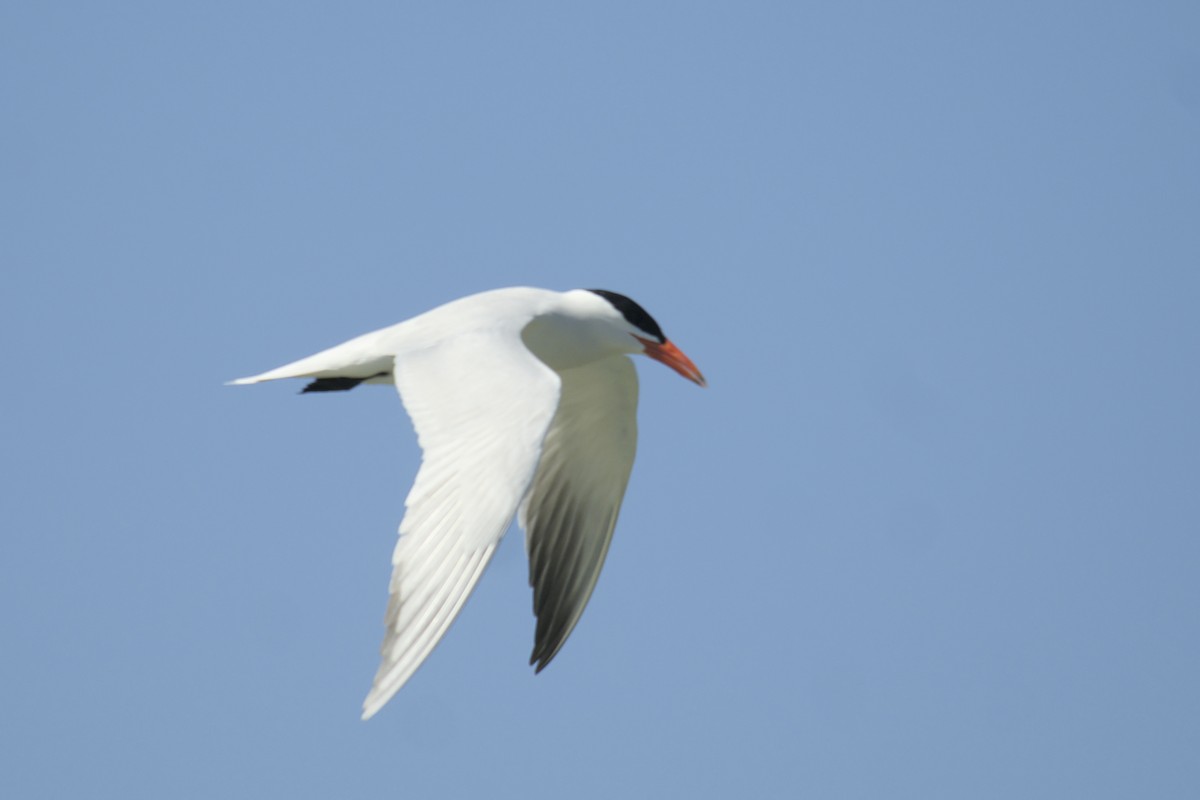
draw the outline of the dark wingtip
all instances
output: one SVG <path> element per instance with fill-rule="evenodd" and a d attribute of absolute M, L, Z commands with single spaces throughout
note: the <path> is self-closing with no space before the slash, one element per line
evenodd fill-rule
<path fill-rule="evenodd" d="M 553 659 L 558 651 L 549 647 L 544 638 L 536 642 L 530 656 L 529 664 L 535 667 L 535 674 L 540 673 Z"/>
<path fill-rule="evenodd" d="M 370 379 L 390 375 L 386 372 L 381 372 L 374 375 L 365 377 L 342 377 L 320 378 L 313 381 L 304 387 L 300 393 L 328 392 L 333 391 L 347 391 Z"/>
<path fill-rule="evenodd" d="M 308 393 L 338 391 L 346 391 L 352 389 L 364 381 L 366 378 L 353 378 L 338 377 L 334 378 L 323 378 L 312 381 L 301 390 L 301 393 Z"/>

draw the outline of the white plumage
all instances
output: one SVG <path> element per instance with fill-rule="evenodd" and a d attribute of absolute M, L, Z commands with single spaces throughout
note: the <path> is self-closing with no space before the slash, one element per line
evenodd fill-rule
<path fill-rule="evenodd" d="M 601 290 L 554 291 L 514 287 L 472 295 L 276 369 L 232 382 L 239 385 L 296 377 L 314 379 L 304 391 L 346 390 L 362 383 L 394 382 L 414 425 L 424 458 L 408 497 L 395 551 L 380 666 L 363 708 L 364 720 L 377 712 L 411 676 L 437 644 L 469 596 L 517 511 L 526 536 L 537 626 L 532 661 L 539 671 L 553 659 L 578 621 L 595 586 L 609 545 L 636 451 L 637 376 L 628 354 L 645 353 L 702 386 L 705 379 L 642 308 L 626 297 Z"/>

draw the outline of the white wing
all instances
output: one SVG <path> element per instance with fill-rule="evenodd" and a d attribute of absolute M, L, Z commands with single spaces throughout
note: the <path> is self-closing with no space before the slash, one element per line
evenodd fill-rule
<path fill-rule="evenodd" d="M 412 419 L 423 451 L 422 465 L 405 503 L 407 509 L 395 548 L 381 664 L 364 704 L 363 719 L 374 715 L 413 674 L 447 630 L 483 572 L 532 479 L 544 439 L 558 403 L 560 381 L 557 374 L 528 351 L 516 331 L 490 330 L 446 339 L 431 347 L 398 355 L 394 369 L 397 388 Z"/>
<path fill-rule="evenodd" d="M 540 464 L 528 496 L 522 504 L 520 521 L 525 530 L 537 621 L 535 644 L 530 661 L 540 671 L 554 658 L 579 620 L 597 582 L 609 546 L 634 459 L 637 439 L 636 414 L 638 387 L 636 371 L 629 358 L 621 354 L 560 372 L 562 387 L 556 415 L 543 444 Z"/>

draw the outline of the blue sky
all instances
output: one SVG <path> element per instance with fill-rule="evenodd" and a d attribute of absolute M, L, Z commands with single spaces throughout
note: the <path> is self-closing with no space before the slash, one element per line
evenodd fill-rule
<path fill-rule="evenodd" d="M 0 614 L 0 793 L 8 797 L 489 797 L 1185 798 L 1200 792 L 1200 415 L 1200 7 L 1193 3 L 349 3 L 7 3 L 0 10 L 1 329 L 5 346 Z M 590 608 L 556 662 L 536 678 L 526 664 L 534 633 L 521 537 L 510 534 L 463 614 L 430 660 L 376 719 L 357 717 L 377 661 L 390 552 L 419 451 L 393 391 L 368 387 L 340 396 L 297 397 L 298 385 L 222 385 L 472 292 L 508 285 L 611 288 L 641 301 L 710 379 L 705 392 L 643 359 L 640 451 L 611 554 Z"/>

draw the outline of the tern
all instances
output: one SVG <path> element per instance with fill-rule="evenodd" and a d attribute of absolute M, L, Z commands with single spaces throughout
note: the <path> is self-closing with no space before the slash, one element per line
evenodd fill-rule
<path fill-rule="evenodd" d="M 361 384 L 394 384 L 415 428 L 423 459 L 408 495 L 393 558 L 380 666 L 363 705 L 363 720 L 372 717 L 405 684 L 441 639 L 471 593 L 515 515 L 525 532 L 536 627 L 531 663 L 539 673 L 555 657 L 578 622 L 593 592 L 609 547 L 636 452 L 638 380 L 630 355 L 643 353 L 703 387 L 705 377 L 641 306 L 622 294 L 596 289 L 558 291 L 520 287 L 489 291 L 458 299 L 401 323 L 356 338 L 285 366 L 231 382 L 240 385 L 290 378 L 310 379 L 301 393 L 349 390 Z"/>

